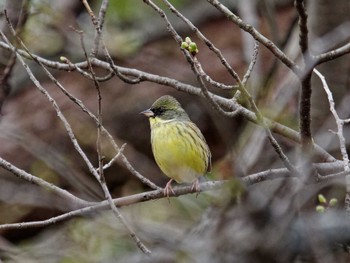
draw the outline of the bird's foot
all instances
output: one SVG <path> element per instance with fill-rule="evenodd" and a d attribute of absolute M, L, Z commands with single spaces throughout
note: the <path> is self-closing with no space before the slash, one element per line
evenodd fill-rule
<path fill-rule="evenodd" d="M 172 178 L 171 180 L 169 180 L 165 187 L 163 191 L 164 191 L 164 197 L 165 195 L 168 199 L 169 201 L 169 196 L 171 192 L 174 195 L 176 195 L 171 185 L 171 184 L 173 180 Z"/>
<path fill-rule="evenodd" d="M 196 193 L 196 199 L 201 191 L 199 183 L 199 179 L 196 179 L 192 185 L 191 190 L 191 191 L 195 191 Z"/>

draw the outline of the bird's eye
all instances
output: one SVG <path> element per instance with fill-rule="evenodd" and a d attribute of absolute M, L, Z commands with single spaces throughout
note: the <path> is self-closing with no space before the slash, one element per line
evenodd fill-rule
<path fill-rule="evenodd" d="M 154 116 L 158 116 L 162 114 L 165 110 L 163 107 L 156 107 L 158 108 L 153 108 L 151 109 L 154 114 Z"/>

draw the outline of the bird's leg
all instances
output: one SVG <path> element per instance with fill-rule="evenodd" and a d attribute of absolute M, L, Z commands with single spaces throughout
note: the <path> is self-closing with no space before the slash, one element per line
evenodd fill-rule
<path fill-rule="evenodd" d="M 200 191 L 199 179 L 197 178 L 192 185 L 191 190 L 192 191 L 196 190 L 195 191 L 196 193 L 196 197 L 198 196 L 201 190 Z"/>
<path fill-rule="evenodd" d="M 169 198 L 170 191 L 174 196 L 175 194 L 175 193 L 171 185 L 171 184 L 173 180 L 174 179 L 170 179 L 166 185 L 164 189 L 164 196 L 167 196 Z"/>

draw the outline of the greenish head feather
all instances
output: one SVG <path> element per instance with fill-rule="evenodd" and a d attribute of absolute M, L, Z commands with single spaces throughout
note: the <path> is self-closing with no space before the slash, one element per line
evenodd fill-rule
<path fill-rule="evenodd" d="M 174 97 L 167 95 L 165 95 L 156 100 L 152 105 L 150 109 L 153 112 L 154 116 L 164 120 L 176 119 L 183 120 L 189 120 L 189 118 L 187 114 L 180 104 Z"/>

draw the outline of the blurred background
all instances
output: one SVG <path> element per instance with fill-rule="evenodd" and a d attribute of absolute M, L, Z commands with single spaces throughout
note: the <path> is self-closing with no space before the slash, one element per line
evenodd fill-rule
<path fill-rule="evenodd" d="M 205 100 L 167 87 L 145 82 L 135 85 L 127 84 L 116 78 L 101 83 L 104 126 L 111 132 L 119 146 L 126 143 L 124 154 L 136 170 L 162 188 L 167 181 L 153 160 L 148 120 L 138 113 L 150 106 L 159 97 L 167 93 L 177 98 L 203 133 L 211 149 L 213 168 L 206 180 L 230 179 L 282 166 L 266 138 L 264 130 L 239 117 L 230 119 L 221 116 L 208 105 Z M 1 81 L 0 156 L 20 168 L 63 188 L 84 199 L 92 201 L 103 200 L 103 193 L 72 144 L 50 103 L 34 86 L 22 66 L 18 62 L 6 81 Z M 87 218 L 78 218 L 44 228 L 1 231 L 0 258 L 6 262 L 111 262 L 139 252 L 123 228 L 107 210 Z M 196 79 L 175 42 L 169 35 L 163 22 L 151 8 L 138 0 L 110 1 L 103 30 L 103 37 L 116 64 L 175 79 L 196 86 Z M 85 43 L 88 51 L 93 47 L 94 27 L 81 1 L 75 0 L 52 1 L 48 0 L 0 0 L 0 9 L 6 9 L 16 25 L 22 5 L 26 15 L 19 35 L 33 53 L 57 62 L 62 55 L 74 63 L 85 60 L 78 35 L 72 28 L 83 30 Z M 120 209 L 143 240 L 152 248 L 170 245 L 169 240 L 178 240 L 195 226 L 213 205 L 223 203 L 227 194 L 217 191 L 200 194 L 198 198 L 191 195 L 165 200 L 152 201 Z M 249 90 L 266 116 L 294 129 L 298 130 L 298 82 L 294 75 L 273 57 L 267 49 L 261 46 L 256 66 L 248 83 Z M 253 39 L 224 17 L 205 0 L 178 0 L 171 2 L 207 36 L 221 51 L 232 67 L 242 76 L 249 65 L 254 45 Z M 299 60 L 297 17 L 292 1 L 285 0 L 265 1 L 228 1 L 220 1 L 270 39 L 293 59 Z M 46 219 L 62 213 L 62 208 L 50 193 L 16 177 L 0 168 L 0 224 Z M 327 0 L 317 1 L 308 1 L 310 36 L 314 53 L 320 53 L 348 42 L 349 6 L 347 0 L 340 0 L 330 7 Z M 97 166 L 96 125 L 49 80 L 40 67 L 28 61 L 30 67 L 40 82 L 56 100 L 70 123 L 80 144 L 92 162 Z M 349 92 L 350 60 L 345 56 L 319 68 L 326 77 L 334 95 L 339 114 L 344 118 L 349 118 Z M 319 81 L 315 80 L 313 116 L 315 141 L 336 156 L 340 156 L 336 138 L 327 131 L 335 126 L 333 119 L 328 116 L 329 108 Z M 197 43 L 199 50 L 197 57 L 204 69 L 214 80 L 227 84 L 235 84 L 220 62 L 206 46 L 197 39 L 179 19 L 167 11 L 179 34 L 184 38 L 188 36 Z M 93 83 L 76 72 L 51 70 L 60 83 L 93 112 L 97 112 L 97 94 Z M 108 187 L 115 198 L 149 190 L 120 163 L 116 163 L 105 172 Z M 276 136 L 291 160 L 295 161 L 295 145 L 286 139 Z M 11 55 L 1 48 L 0 68 L 2 75 Z M 109 159 L 114 156 L 113 148 L 106 143 L 103 154 Z M 97 15 L 102 1 L 88 1 Z M 11 38 L 8 27 L 2 14 L 1 29 Z M 213 89 L 212 91 L 225 97 L 233 96 L 231 92 Z M 193 262 L 185 255 L 173 262 Z M 107 73 L 100 70 L 96 73 L 102 77 Z M 346 139 L 350 137 L 346 129 Z"/>

